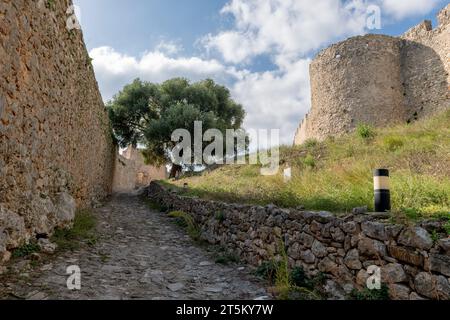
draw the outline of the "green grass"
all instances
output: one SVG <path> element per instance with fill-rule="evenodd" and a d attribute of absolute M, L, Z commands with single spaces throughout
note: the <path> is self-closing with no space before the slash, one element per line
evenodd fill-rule
<path fill-rule="evenodd" d="M 72 251 L 80 248 L 82 244 L 95 245 L 98 239 L 95 230 L 97 220 L 93 213 L 89 210 L 81 210 L 77 212 L 74 222 L 73 228 L 69 229 L 56 229 L 51 241 L 58 245 L 58 250 L 65 251 L 67 250 Z"/>
<path fill-rule="evenodd" d="M 322 142 L 311 140 L 301 146 L 291 147 L 284 146 L 280 148 L 281 163 L 291 165 L 293 177 L 289 183 L 285 183 L 282 168 L 276 176 L 261 176 L 259 165 L 246 165 L 224 166 L 199 176 L 186 178 L 173 182 L 166 182 L 172 189 L 178 187 L 178 192 L 182 194 L 216 200 L 264 205 L 272 203 L 282 207 L 296 207 L 302 205 L 308 210 L 326 210 L 338 213 L 350 212 L 355 207 L 367 206 L 373 211 L 373 168 L 388 168 L 391 172 L 391 188 L 393 212 L 400 217 L 407 214 L 415 219 L 438 217 L 450 212 L 450 133 L 450 110 L 435 117 L 411 124 L 382 129 L 376 129 L 366 126 L 359 126 L 356 132 L 340 138 L 330 138 Z M 188 190 L 182 189 L 183 184 L 188 183 Z"/>
<path fill-rule="evenodd" d="M 190 237 L 195 241 L 200 241 L 201 237 L 201 231 L 199 227 L 195 222 L 193 218 L 188 214 L 184 212 L 180 211 L 173 211 L 168 214 L 169 217 L 174 218 L 175 223 L 181 227 L 186 228 L 187 231 Z"/>
<path fill-rule="evenodd" d="M 349 299 L 354 300 L 378 300 L 385 301 L 390 300 L 389 293 L 389 289 L 386 284 L 382 284 L 380 291 L 375 289 L 371 290 L 367 288 L 361 291 L 359 291 L 355 289 L 350 293 L 349 298 Z"/>
<path fill-rule="evenodd" d="M 321 300 L 322 298 L 321 288 L 324 283 L 324 275 L 320 274 L 313 278 L 309 278 L 305 273 L 303 269 L 298 267 L 291 269 L 289 265 L 287 253 L 284 244 L 281 240 L 280 249 L 280 257 L 282 258 L 277 261 L 273 259 L 269 261 L 264 262 L 255 270 L 254 274 L 274 285 L 273 290 L 276 297 L 280 300 Z"/>

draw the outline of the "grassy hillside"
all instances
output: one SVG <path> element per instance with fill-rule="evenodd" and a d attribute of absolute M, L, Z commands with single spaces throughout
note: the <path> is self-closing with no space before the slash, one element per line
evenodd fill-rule
<path fill-rule="evenodd" d="M 181 187 L 188 182 L 188 194 L 206 198 L 247 203 L 266 204 L 272 203 L 285 207 L 295 207 L 301 205 L 310 210 L 327 210 L 340 213 L 350 211 L 355 207 L 368 205 L 373 210 L 373 184 L 372 169 L 377 168 L 389 168 L 391 172 L 391 182 L 393 211 L 414 219 L 425 217 L 448 215 L 450 211 L 450 110 L 431 119 L 412 124 L 376 130 L 361 125 L 354 134 L 337 139 L 329 139 L 324 142 L 309 141 L 302 146 L 281 148 L 281 162 L 283 167 L 288 166 L 292 168 L 293 179 L 288 183 L 284 182 L 282 171 L 276 176 L 267 177 L 261 176 L 257 165 L 225 166 L 200 176 L 186 178 L 171 183 Z"/>

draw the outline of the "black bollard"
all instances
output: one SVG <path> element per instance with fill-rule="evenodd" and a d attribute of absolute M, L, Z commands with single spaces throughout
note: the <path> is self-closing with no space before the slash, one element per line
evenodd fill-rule
<path fill-rule="evenodd" d="M 390 189 L 390 183 L 389 170 L 385 169 L 378 169 L 374 171 L 374 184 L 375 206 L 375 212 L 386 212 L 391 210 Z"/>

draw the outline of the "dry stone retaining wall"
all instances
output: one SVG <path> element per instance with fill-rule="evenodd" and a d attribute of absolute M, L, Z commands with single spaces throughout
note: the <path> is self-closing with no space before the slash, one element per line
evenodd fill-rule
<path fill-rule="evenodd" d="M 425 222 L 417 226 L 406 226 L 390 224 L 376 215 L 348 215 L 344 217 L 337 217 L 327 212 L 312 212 L 281 208 L 271 205 L 267 207 L 225 203 L 181 196 L 154 181 L 148 189 L 148 197 L 172 210 L 179 210 L 189 213 L 201 228 L 203 239 L 211 243 L 225 246 L 232 250 L 244 260 L 253 265 L 279 257 L 279 245 L 282 239 L 286 245 L 290 266 L 302 266 L 311 277 L 323 271 L 328 277 L 327 286 L 338 289 L 332 290 L 336 297 L 343 297 L 353 289 L 362 289 L 365 285 L 368 277 L 367 268 L 374 265 L 381 267 L 382 281 L 389 286 L 392 299 L 450 299 L 450 238 L 432 239 L 431 234 L 443 232 L 441 222 Z"/>
<path fill-rule="evenodd" d="M 21 245 L 27 240 L 36 236 L 50 234 L 55 226 L 68 226 L 74 217 L 75 206 L 88 206 L 111 191 L 115 152 L 106 111 L 100 95 L 89 56 L 80 30 L 67 30 L 66 23 L 68 18 L 67 11 L 72 2 L 65 0 L 48 1 L 26 0 L 2 0 L 0 4 L 0 238 L 0 263 L 9 259 L 11 250 Z"/>

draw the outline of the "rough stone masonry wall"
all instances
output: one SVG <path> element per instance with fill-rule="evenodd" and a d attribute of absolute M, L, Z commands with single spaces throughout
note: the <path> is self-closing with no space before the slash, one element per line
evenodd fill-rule
<path fill-rule="evenodd" d="M 313 61 L 310 67 L 312 108 L 309 114 L 300 125 L 296 133 L 294 144 L 301 144 L 311 138 L 322 140 L 329 136 L 337 136 L 350 132 L 360 123 L 382 126 L 409 122 L 429 116 L 450 107 L 449 85 L 450 77 L 450 4 L 438 15 L 439 25 L 433 30 L 431 26 L 431 22 L 427 21 L 413 28 L 400 38 L 378 35 L 368 35 L 360 37 L 354 37 L 323 50 Z"/>
<path fill-rule="evenodd" d="M 20 0 L 1 0 L 0 5 L 0 263 L 9 259 L 11 250 L 33 237 L 50 234 L 55 226 L 66 226 L 72 222 L 75 205 L 83 207 L 108 194 L 111 189 L 115 150 L 110 132 L 108 118 L 95 78 L 90 59 L 80 30 L 66 30 L 67 10 L 72 3 L 67 0 L 44 1 Z"/>
<path fill-rule="evenodd" d="M 430 234 L 443 232 L 441 222 L 426 222 L 417 226 L 404 226 L 390 224 L 376 215 L 348 215 L 344 217 L 338 217 L 326 212 L 309 212 L 290 209 L 282 209 L 272 205 L 266 207 L 224 203 L 180 196 L 157 183 L 153 182 L 148 189 L 148 196 L 171 210 L 180 210 L 191 214 L 201 228 L 203 239 L 211 243 L 224 246 L 232 250 L 244 260 L 253 265 L 258 265 L 264 261 L 268 261 L 279 256 L 279 245 L 282 239 L 286 245 L 290 266 L 302 266 L 308 274 L 312 276 L 322 272 L 328 276 L 327 287 L 332 288 L 336 298 L 343 297 L 354 288 L 362 290 L 368 277 L 367 268 L 372 265 L 381 266 L 382 281 L 389 286 L 391 298 L 405 300 L 414 299 L 450 299 L 450 238 L 445 238 L 432 240 Z"/>

